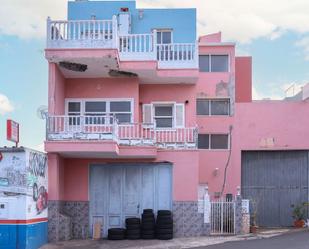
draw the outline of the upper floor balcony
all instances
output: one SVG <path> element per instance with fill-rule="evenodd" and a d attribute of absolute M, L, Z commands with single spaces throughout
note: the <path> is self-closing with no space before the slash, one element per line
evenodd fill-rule
<path fill-rule="evenodd" d="M 149 146 L 168 149 L 197 149 L 197 127 L 171 128 L 169 129 L 157 128 L 155 124 L 129 123 L 119 123 L 115 117 L 111 115 L 93 116 L 75 116 L 63 115 L 61 116 L 48 116 L 46 128 L 46 138 L 47 142 L 58 141 L 95 141 L 102 142 L 115 141 L 118 145 L 137 146 Z"/>
<path fill-rule="evenodd" d="M 198 69 L 198 43 L 175 43 L 163 39 L 161 33 L 154 29 L 151 33 L 139 34 L 133 34 L 121 31 L 121 29 L 116 16 L 113 16 L 112 20 L 81 20 L 53 21 L 48 17 L 47 24 L 47 49 L 102 49 L 115 50 L 117 53 L 117 60 L 121 62 L 157 62 L 157 69 Z"/>

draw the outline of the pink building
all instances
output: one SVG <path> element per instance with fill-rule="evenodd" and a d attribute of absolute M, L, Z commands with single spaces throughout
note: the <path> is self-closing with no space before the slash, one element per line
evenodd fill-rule
<path fill-rule="evenodd" d="M 67 22 L 47 20 L 47 46 L 45 55 L 49 65 L 49 103 L 45 149 L 48 153 L 49 185 L 49 240 L 59 240 L 71 238 L 84 238 L 91 234 L 93 222 L 100 220 L 103 225 L 103 237 L 109 227 L 122 227 L 125 217 L 139 216 L 144 208 L 173 210 L 174 219 L 174 235 L 179 236 L 197 236 L 209 233 L 209 227 L 204 224 L 203 215 L 198 211 L 199 189 L 207 185 L 212 199 L 224 197 L 228 194 L 236 195 L 238 187 L 242 187 L 243 197 L 258 203 L 260 212 L 259 221 L 262 226 L 288 226 L 291 222 L 291 204 L 298 204 L 308 200 L 308 159 L 309 139 L 308 122 L 309 104 L 302 100 L 252 102 L 252 57 L 235 57 L 235 43 L 223 42 L 220 33 L 203 36 L 196 40 L 196 9 L 184 9 L 144 10 L 136 9 L 135 1 L 78 1 L 69 3 Z M 268 200 L 277 200 L 275 204 Z M 277 208 L 284 211 L 276 212 Z"/>

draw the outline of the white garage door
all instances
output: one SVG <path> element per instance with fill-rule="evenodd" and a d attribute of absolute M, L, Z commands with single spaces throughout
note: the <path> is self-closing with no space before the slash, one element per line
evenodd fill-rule
<path fill-rule="evenodd" d="M 90 168 L 90 228 L 92 234 L 92 225 L 97 221 L 102 223 L 102 235 L 106 237 L 108 228 L 124 227 L 124 222 L 127 217 L 139 217 L 144 209 L 150 208 L 156 211 L 160 209 L 166 209 L 170 210 L 172 206 L 172 164 L 162 163 L 156 164 L 115 164 L 93 165 Z"/>

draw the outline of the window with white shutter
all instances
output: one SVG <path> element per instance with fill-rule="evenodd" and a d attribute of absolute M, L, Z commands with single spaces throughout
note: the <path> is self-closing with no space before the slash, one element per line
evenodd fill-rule
<path fill-rule="evenodd" d="M 145 124 L 145 125 L 153 123 L 152 114 L 152 104 L 143 104 L 143 124 Z"/>
<path fill-rule="evenodd" d="M 185 115 L 184 110 L 185 112 L 185 108 L 184 104 L 176 104 L 175 107 L 175 127 L 177 128 L 181 128 L 185 126 Z"/>

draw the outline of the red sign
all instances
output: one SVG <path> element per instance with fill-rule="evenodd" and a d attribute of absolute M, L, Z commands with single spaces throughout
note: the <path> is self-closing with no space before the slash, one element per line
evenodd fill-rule
<path fill-rule="evenodd" d="M 19 140 L 19 124 L 16 122 L 12 120 L 7 120 L 7 140 L 14 142 L 17 144 L 18 144 Z"/>

